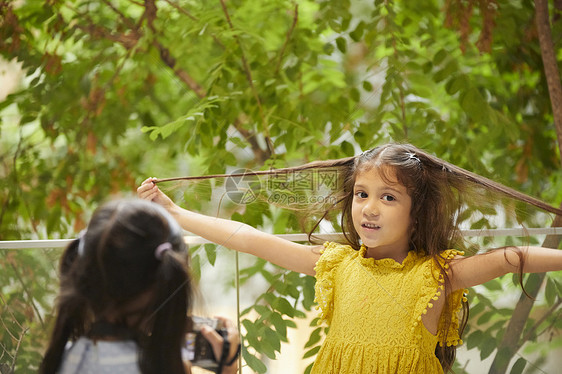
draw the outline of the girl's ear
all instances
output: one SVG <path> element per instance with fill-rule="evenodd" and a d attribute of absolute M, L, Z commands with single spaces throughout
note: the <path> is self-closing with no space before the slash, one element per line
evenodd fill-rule
<path fill-rule="evenodd" d="M 418 219 L 413 219 L 410 225 L 410 235 L 412 235 L 417 229 L 418 223 Z"/>

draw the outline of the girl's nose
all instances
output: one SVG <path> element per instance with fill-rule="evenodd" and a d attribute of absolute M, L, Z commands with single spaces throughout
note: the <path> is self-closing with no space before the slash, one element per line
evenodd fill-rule
<path fill-rule="evenodd" d="M 370 200 L 364 205 L 363 210 L 363 214 L 366 216 L 378 216 L 379 214 L 379 209 L 377 201 L 373 200 Z"/>

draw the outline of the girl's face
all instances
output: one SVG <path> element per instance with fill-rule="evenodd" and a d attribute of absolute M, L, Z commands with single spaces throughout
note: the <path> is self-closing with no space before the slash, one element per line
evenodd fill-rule
<path fill-rule="evenodd" d="M 367 248 L 366 256 L 377 259 L 384 258 L 392 258 L 401 263 L 409 251 L 409 240 L 411 232 L 411 221 L 410 214 L 412 202 L 405 186 L 399 184 L 394 171 L 390 169 L 385 171 L 386 180 L 382 178 L 378 169 L 372 168 L 358 173 L 354 186 L 352 208 L 352 218 L 354 227 L 363 243 Z"/>

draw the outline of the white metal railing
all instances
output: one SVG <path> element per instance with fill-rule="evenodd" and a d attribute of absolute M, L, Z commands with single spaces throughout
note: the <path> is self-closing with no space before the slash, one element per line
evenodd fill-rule
<path fill-rule="evenodd" d="M 562 227 L 550 227 L 546 228 L 506 228 L 473 230 L 461 230 L 463 235 L 469 237 L 483 237 L 506 236 L 517 236 L 521 237 L 525 236 L 548 235 L 562 235 Z M 73 239 L 56 239 L 52 240 L 26 240 L 0 241 L 0 249 L 24 249 L 47 248 L 65 248 Z M 298 242 L 306 242 L 308 238 L 307 234 L 299 233 L 301 234 L 279 234 L 275 236 L 291 241 Z M 188 235 L 184 237 L 188 245 L 195 245 L 211 242 L 199 236 Z M 314 237 L 325 240 L 336 240 L 341 237 L 341 233 L 335 233 L 333 234 L 315 234 Z"/>

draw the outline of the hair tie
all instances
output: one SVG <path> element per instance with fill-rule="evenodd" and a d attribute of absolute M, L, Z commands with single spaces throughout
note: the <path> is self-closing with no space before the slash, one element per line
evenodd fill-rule
<path fill-rule="evenodd" d="M 156 259 L 161 260 L 164 252 L 172 249 L 172 247 L 171 243 L 167 242 L 161 243 L 163 244 L 158 245 L 155 251 L 155 255 Z"/>

